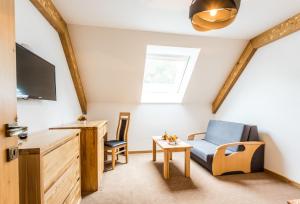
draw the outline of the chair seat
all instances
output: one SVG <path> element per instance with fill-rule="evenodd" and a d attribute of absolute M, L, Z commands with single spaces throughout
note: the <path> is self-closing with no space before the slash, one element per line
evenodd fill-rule
<path fill-rule="evenodd" d="M 128 143 L 124 141 L 114 140 L 108 140 L 110 141 L 105 141 L 105 146 L 112 147 L 117 147 L 121 145 L 127 144 Z"/>

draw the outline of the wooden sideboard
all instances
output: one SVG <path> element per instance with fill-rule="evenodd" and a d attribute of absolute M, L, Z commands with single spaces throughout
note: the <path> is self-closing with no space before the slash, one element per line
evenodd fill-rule
<path fill-rule="evenodd" d="M 81 131 L 80 137 L 81 149 L 81 185 L 82 195 L 86 195 L 98 190 L 101 184 L 104 168 L 104 139 L 107 135 L 107 121 L 104 120 L 100 121 L 89 121 L 85 123 L 79 122 L 73 123 L 51 128 L 52 129 L 80 129 Z"/>
<path fill-rule="evenodd" d="M 46 131 L 29 135 L 28 139 L 22 142 L 19 146 L 19 184 L 20 204 L 74 204 L 79 203 L 81 199 L 80 176 L 80 130 L 66 130 L 62 131 L 56 130 L 48 130 Z"/>

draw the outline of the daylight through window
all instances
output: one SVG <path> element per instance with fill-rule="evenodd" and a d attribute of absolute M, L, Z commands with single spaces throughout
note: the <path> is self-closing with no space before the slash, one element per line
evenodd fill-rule
<path fill-rule="evenodd" d="M 158 46 L 148 45 L 147 50 L 144 76 L 142 96 L 141 103 L 181 103 L 196 63 L 200 50 L 201 49 L 189 48 L 170 47 L 162 46 Z"/>

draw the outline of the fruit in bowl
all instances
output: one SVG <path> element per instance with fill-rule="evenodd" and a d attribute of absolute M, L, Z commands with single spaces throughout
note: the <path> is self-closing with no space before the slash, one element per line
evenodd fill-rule
<path fill-rule="evenodd" d="M 171 135 L 167 137 L 168 143 L 172 145 L 176 145 L 178 143 L 176 142 L 178 138 L 177 135 Z"/>
<path fill-rule="evenodd" d="M 166 131 L 162 136 L 162 140 L 167 140 L 168 136 L 168 133 Z"/>

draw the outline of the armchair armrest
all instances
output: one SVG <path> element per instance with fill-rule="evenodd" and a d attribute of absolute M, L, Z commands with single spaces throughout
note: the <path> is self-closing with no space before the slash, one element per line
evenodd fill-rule
<path fill-rule="evenodd" d="M 204 135 L 207 133 L 205 132 L 201 133 L 195 133 L 188 136 L 188 140 L 190 141 L 195 140 L 195 137 L 199 135 Z M 202 138 L 203 140 L 203 137 Z"/>
<path fill-rule="evenodd" d="M 251 163 L 253 156 L 256 151 L 260 146 L 265 144 L 264 142 L 258 141 L 249 141 L 247 142 L 240 142 L 232 143 L 221 145 L 217 148 L 215 153 L 214 155 L 212 167 L 213 175 L 217 176 L 229 172 L 235 172 L 240 171 L 246 173 L 250 173 L 251 171 Z M 235 152 L 229 155 L 226 155 L 226 149 L 229 147 L 236 146 L 240 146 L 240 145 L 244 146 L 244 150 Z"/>
<path fill-rule="evenodd" d="M 230 143 L 218 146 L 217 150 L 225 149 L 225 152 L 228 147 L 239 146 L 241 145 L 246 147 L 247 145 L 247 147 L 258 146 L 265 144 L 264 142 L 260 141 L 249 141 L 245 142 L 240 142 Z"/>

